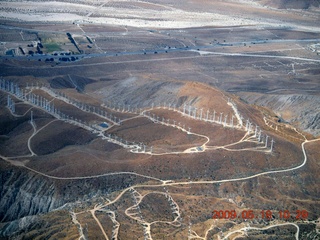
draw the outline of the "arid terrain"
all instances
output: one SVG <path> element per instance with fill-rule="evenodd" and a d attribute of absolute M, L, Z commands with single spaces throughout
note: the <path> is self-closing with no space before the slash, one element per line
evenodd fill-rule
<path fill-rule="evenodd" d="M 1 1 L 0 9 L 0 239 L 169 239 L 237 240 L 280 239 L 291 240 L 320 239 L 320 83 L 320 13 L 318 1 L 229 0 L 225 1 L 118 0 L 18 1 Z"/>

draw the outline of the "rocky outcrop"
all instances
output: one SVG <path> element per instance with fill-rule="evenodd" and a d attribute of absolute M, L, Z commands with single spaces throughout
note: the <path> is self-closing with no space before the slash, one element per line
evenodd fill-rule
<path fill-rule="evenodd" d="M 315 136 L 320 136 L 320 96 L 315 95 L 293 94 L 267 94 L 251 93 L 244 92 L 236 94 L 249 103 L 267 107 L 271 109 L 283 119 L 288 122 L 298 127 L 304 131 L 310 133 Z"/>
<path fill-rule="evenodd" d="M 29 228 L 30 226 L 38 221 L 39 217 L 37 216 L 28 216 L 20 219 L 5 223 L 1 225 L 0 223 L 0 238 L 3 237 L 8 237 L 14 235 L 15 233 L 19 233 L 24 230 Z"/>
<path fill-rule="evenodd" d="M 0 173 L 1 178 L 0 183 L 0 221 L 3 222 L 12 221 L 27 216 L 35 215 L 48 212 L 63 205 L 63 200 L 58 200 L 55 194 L 55 187 L 53 182 L 31 172 L 24 171 L 19 169 L 12 169 L 8 168 Z"/>
<path fill-rule="evenodd" d="M 73 179 L 53 179 L 36 173 L 22 167 L 13 166 L 6 162 L 0 159 L 0 239 L 3 237 L 11 237 L 24 231 L 32 225 L 39 225 L 37 218 L 41 213 L 48 213 L 57 210 L 69 210 L 79 203 L 91 204 L 91 201 L 101 196 L 112 192 L 117 191 L 129 186 L 145 182 L 147 180 L 145 177 L 128 174 L 116 175 L 108 175 L 101 177 Z"/>

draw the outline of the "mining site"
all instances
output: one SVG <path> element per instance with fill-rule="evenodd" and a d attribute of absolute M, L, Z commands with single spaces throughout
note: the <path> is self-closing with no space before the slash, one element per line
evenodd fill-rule
<path fill-rule="evenodd" d="M 211 0 L 44 0 L 2 0 L 0 7 L 0 239 L 42 239 L 171 240 L 197 239 L 202 240 L 320 240 L 320 2 L 316 0 Z"/>

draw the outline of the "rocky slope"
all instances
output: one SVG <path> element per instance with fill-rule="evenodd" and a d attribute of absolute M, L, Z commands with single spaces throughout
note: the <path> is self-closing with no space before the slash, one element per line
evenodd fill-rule
<path fill-rule="evenodd" d="M 1 222 L 10 221 L 26 216 L 47 212 L 62 205 L 64 201 L 56 199 L 55 188 L 53 182 L 31 172 L 21 171 L 14 170 L 10 168 L 5 168 L 1 173 L 0 196 L 0 216 Z"/>
<path fill-rule="evenodd" d="M 63 209 L 68 210 L 68 206 L 73 206 L 78 201 L 90 203 L 95 197 L 122 189 L 129 185 L 145 182 L 145 178 L 125 175 L 119 176 L 109 176 L 91 179 L 67 180 L 49 178 L 19 167 L 15 167 L 0 159 L 0 239 L 14 235 L 29 228 L 29 225 L 37 224 L 38 218 L 42 214 L 46 214 L 59 209 Z"/>
<path fill-rule="evenodd" d="M 243 99 L 249 103 L 268 107 L 272 109 L 276 114 L 284 120 L 311 134 L 315 136 L 320 136 L 320 97 L 316 95 L 292 94 L 271 94 L 249 93 L 242 92 L 237 94 Z"/>
<path fill-rule="evenodd" d="M 117 102 L 119 104 L 129 104 L 132 106 L 137 106 L 141 107 L 150 106 L 153 104 L 164 103 L 164 102 L 174 104 L 181 105 L 182 99 L 177 98 L 177 94 L 184 83 L 179 82 L 175 82 L 156 80 L 150 80 L 137 77 L 130 77 L 120 81 L 111 81 L 104 84 L 104 86 L 94 92 L 93 91 L 93 96 L 98 96 L 102 98 L 105 102 L 109 101 L 113 102 Z"/>

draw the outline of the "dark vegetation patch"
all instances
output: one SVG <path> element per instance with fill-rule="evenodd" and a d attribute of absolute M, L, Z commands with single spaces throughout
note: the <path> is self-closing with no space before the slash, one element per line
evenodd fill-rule
<path fill-rule="evenodd" d="M 0 153 L 4 155 L 5 156 L 16 156 L 25 155 L 30 153 L 27 146 L 27 142 L 32 133 L 32 128 L 30 124 L 26 121 L 18 125 L 7 134 L 9 135 L 2 136 L 2 138 L 0 142 Z"/>
<path fill-rule="evenodd" d="M 169 202 L 163 194 L 151 193 L 144 197 L 139 206 L 143 216 L 145 216 L 146 220 L 146 221 L 150 222 L 155 221 L 174 221 L 173 216 L 171 208 Z"/>
<path fill-rule="evenodd" d="M 70 76 L 57 77 L 50 80 L 49 79 L 50 87 L 51 87 L 55 89 L 74 88 L 79 92 L 83 92 L 85 88 L 86 85 L 94 82 L 94 80 L 87 78 L 74 75 L 70 75 Z"/>
<path fill-rule="evenodd" d="M 87 143 L 94 139 L 94 136 L 86 130 L 64 123 L 59 122 L 55 122 L 47 127 L 46 131 L 42 131 L 37 134 L 32 140 L 32 148 L 36 154 L 41 155 L 52 153 L 69 145 L 82 145 Z"/>
<path fill-rule="evenodd" d="M 306 236 L 310 234 L 311 236 L 311 234 L 316 232 L 316 225 L 314 224 L 305 224 L 301 223 L 303 224 L 298 224 L 300 230 L 299 233 L 299 238 L 301 239 L 305 239 Z M 317 239 L 316 237 L 315 239 Z"/>
<path fill-rule="evenodd" d="M 15 128 L 21 124 L 22 124 L 28 120 L 30 119 L 26 117 L 20 118 L 18 118 L 14 119 L 14 117 L 10 117 L 4 118 L 6 117 L 1 117 L 0 120 L 0 127 L 1 125 L 0 131 L 0 135 L 5 135 L 12 131 Z"/>
<path fill-rule="evenodd" d="M 24 122 L 30 121 L 30 114 L 26 114 L 25 116 L 21 117 L 16 117 L 12 116 L 9 112 L 7 108 L 3 107 L 0 112 L 1 116 L 0 121 L 0 135 L 6 135 L 8 134 L 20 125 L 26 123 Z M 38 118 L 51 118 L 51 116 L 50 115 L 35 108 L 31 111 L 33 111 L 33 117 L 35 121 Z M 3 103 L 2 103 L 2 107 L 5 104 Z"/>

